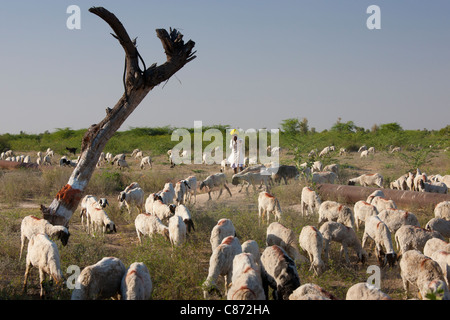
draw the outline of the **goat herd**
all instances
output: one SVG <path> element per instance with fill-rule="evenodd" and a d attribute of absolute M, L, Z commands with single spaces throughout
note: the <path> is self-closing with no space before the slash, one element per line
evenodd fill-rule
<path fill-rule="evenodd" d="M 267 189 L 258 193 L 258 210 L 259 224 L 267 222 L 266 247 L 261 249 L 255 240 L 239 241 L 235 227 L 230 219 L 221 218 L 212 229 L 210 240 L 212 253 L 210 257 L 208 275 L 201 286 L 205 299 L 224 294 L 228 300 L 268 300 L 271 287 L 273 299 L 294 300 L 322 300 L 337 299 L 333 294 L 313 283 L 301 284 L 297 269 L 302 264 L 308 264 L 317 278 L 327 270 L 331 242 L 338 242 L 347 264 L 351 264 L 348 249 L 354 250 L 358 263 L 367 261 L 366 243 L 370 238 L 375 244 L 375 255 L 381 267 L 388 265 L 393 268 L 397 262 L 406 294 L 410 284 L 414 285 L 423 299 L 434 295 L 444 299 L 450 299 L 449 287 L 450 273 L 450 246 L 447 242 L 450 236 L 450 201 L 444 201 L 436 206 L 433 218 L 422 229 L 415 214 L 397 208 L 396 204 L 384 196 L 382 176 L 378 174 L 366 175 L 349 180 L 349 184 L 374 185 L 380 188 L 366 199 L 362 199 L 353 206 L 323 199 L 310 187 L 304 187 L 301 194 L 301 215 L 317 217 L 317 225 L 305 225 L 298 236 L 291 230 L 280 223 L 283 214 L 279 200 L 269 191 L 272 183 L 299 177 L 299 173 L 294 166 L 280 166 L 272 173 L 273 168 L 257 165 L 232 176 L 232 185 L 252 186 Z M 196 203 L 198 190 L 206 190 L 210 201 L 212 191 L 219 190 L 218 199 L 225 188 L 231 194 L 224 171 L 209 176 L 200 182 L 193 175 L 174 183 L 166 183 L 161 191 L 153 193 L 146 198 L 138 182 L 133 182 L 118 195 L 119 206 L 130 212 L 135 205 L 139 212 L 134 222 L 139 244 L 144 236 L 162 235 L 174 246 L 183 246 L 189 233 L 195 230 L 194 220 L 186 203 Z M 85 267 L 78 276 L 71 299 L 107 299 L 115 296 L 124 299 L 151 299 L 153 285 L 149 271 L 143 263 L 137 262 L 126 268 L 119 258 L 106 257 L 93 265 Z M 20 256 L 27 238 L 28 242 L 24 290 L 31 266 L 39 269 L 42 297 L 45 293 L 42 284 L 46 274 L 58 282 L 63 280 L 58 249 L 52 239 L 58 238 L 66 246 L 70 235 L 66 227 L 54 226 L 45 220 L 32 216 L 22 219 Z M 108 200 L 87 194 L 80 203 L 82 225 L 89 234 L 111 232 L 116 232 L 116 227 L 105 210 Z M 379 288 L 365 282 L 353 285 L 347 292 L 346 299 L 357 300 L 369 300 L 392 299 Z M 407 188 L 408 175 L 402 180 L 391 185 L 392 188 Z M 419 179 L 416 184 L 417 190 L 424 191 L 426 179 L 421 184 Z M 364 223 L 364 232 L 361 241 L 356 233 Z M 220 288 L 218 278 L 224 276 L 224 289 Z M 313 178 L 312 171 L 309 182 L 323 182 Z M 394 248 L 392 234 L 397 245 L 397 253 Z M 270 223 L 270 216 L 275 217 L 275 222 Z M 300 254 L 300 247 L 307 256 Z M 425 176 L 418 172 L 415 176 Z"/>

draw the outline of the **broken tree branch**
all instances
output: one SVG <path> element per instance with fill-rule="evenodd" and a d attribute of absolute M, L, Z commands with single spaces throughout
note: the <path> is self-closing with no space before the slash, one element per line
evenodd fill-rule
<path fill-rule="evenodd" d="M 196 58 L 192 52 L 195 45 L 190 39 L 185 45 L 182 39 L 182 35 L 176 30 L 170 29 L 170 36 L 165 29 L 156 29 L 157 36 L 161 41 L 168 60 L 160 66 L 153 64 L 147 69 L 137 50 L 135 42 L 131 40 L 126 30 L 117 17 L 106 9 L 101 7 L 94 7 L 89 9 L 90 12 L 97 15 L 110 25 L 114 32 L 114 37 L 118 39 L 125 52 L 125 92 L 113 108 L 108 110 L 106 117 L 97 124 L 93 124 L 84 135 L 81 146 L 81 154 L 77 165 L 67 183 L 57 194 L 49 207 L 41 206 L 42 215 L 52 224 L 68 226 L 69 221 L 80 201 L 95 169 L 101 153 L 109 140 L 150 91 L 156 86 L 167 80 L 186 64 Z M 138 64 L 140 58 L 144 65 L 144 73 L 140 70 Z"/>

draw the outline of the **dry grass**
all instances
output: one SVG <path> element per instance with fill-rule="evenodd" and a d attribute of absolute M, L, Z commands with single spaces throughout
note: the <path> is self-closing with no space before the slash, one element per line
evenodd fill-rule
<path fill-rule="evenodd" d="M 211 173 L 219 172 L 219 166 L 183 165 L 170 169 L 165 156 L 155 157 L 153 169 L 139 169 L 137 160 L 130 160 L 131 170 L 121 171 L 107 165 L 95 171 L 86 193 L 108 198 L 110 205 L 107 210 L 119 231 L 115 234 L 88 236 L 80 225 L 79 211 L 74 212 L 70 225 L 71 238 L 67 246 L 63 247 L 58 243 L 63 271 L 68 278 L 67 266 L 76 265 L 82 268 L 96 262 L 105 256 L 117 256 L 127 265 L 138 260 L 144 262 L 149 269 L 154 283 L 153 299 L 158 300 L 166 299 L 189 300 L 203 299 L 201 284 L 206 279 L 211 251 L 209 240 L 211 229 L 220 218 L 230 218 L 236 227 L 241 242 L 250 239 L 256 240 L 262 249 L 265 245 L 265 234 L 267 225 L 259 225 L 257 217 L 257 196 L 251 189 L 249 194 L 237 193 L 237 187 L 231 187 L 233 198 L 224 192 L 220 200 L 216 200 L 217 194 L 213 194 L 213 201 L 206 201 L 208 194 L 200 194 L 196 205 L 189 205 L 197 229 L 190 235 L 186 244 L 180 248 L 174 248 L 161 237 L 145 240 L 142 246 L 138 244 L 134 228 L 135 210 L 131 216 L 118 210 L 117 193 L 133 181 L 138 181 L 147 194 L 160 190 L 166 181 L 175 181 L 195 174 L 200 181 Z M 0 299 L 38 299 L 38 272 L 34 270 L 27 295 L 21 293 L 21 288 L 25 266 L 24 258 L 19 262 L 20 226 L 22 218 L 31 214 L 40 216 L 39 204 L 48 204 L 59 189 L 67 182 L 72 169 L 53 166 L 40 172 L 21 170 L 0 173 L 0 277 Z M 366 272 L 368 265 L 377 263 L 372 256 L 366 266 L 356 264 L 354 251 L 350 251 L 352 266 L 347 266 L 340 261 L 338 245 L 333 245 L 329 269 L 319 278 L 309 271 L 309 265 L 299 266 L 299 274 L 302 283 L 314 282 L 328 290 L 338 297 L 344 300 L 347 289 L 354 283 L 365 281 L 370 276 Z M 399 159 L 386 153 L 379 153 L 366 159 L 360 159 L 358 154 L 353 153 L 343 157 L 336 157 L 341 165 L 340 183 L 344 183 L 350 177 L 368 172 L 379 172 L 388 177 L 397 177 L 403 173 L 404 168 Z M 317 225 L 317 218 L 299 216 L 299 206 L 303 182 L 295 181 L 287 185 L 275 186 L 272 191 L 279 198 L 283 212 L 283 223 L 298 235 L 305 225 Z M 404 299 L 403 292 L 398 266 L 393 269 L 382 269 L 382 289 L 394 299 Z M 429 173 L 444 173 L 449 171 L 448 157 L 441 154 L 433 160 Z M 421 223 L 425 224 L 432 216 L 432 209 L 416 204 L 408 208 L 418 216 Z M 64 286 L 51 292 L 50 299 L 70 299 L 70 291 Z M 283 161 L 288 164 L 291 156 L 283 155 Z M 363 227 L 358 234 L 362 238 Z M 226 174 L 231 177 L 231 170 Z"/>

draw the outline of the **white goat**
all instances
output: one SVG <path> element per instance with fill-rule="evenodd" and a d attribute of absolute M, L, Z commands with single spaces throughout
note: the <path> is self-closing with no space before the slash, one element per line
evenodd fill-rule
<path fill-rule="evenodd" d="M 63 276 L 60 265 L 60 257 L 58 249 L 55 243 L 51 241 L 47 235 L 42 233 L 40 233 L 32 236 L 29 242 L 26 260 L 26 269 L 24 279 L 23 290 L 26 294 L 28 277 L 32 267 L 35 267 L 39 269 L 40 285 L 40 297 L 44 298 L 44 289 L 43 285 L 46 275 L 49 275 L 58 285 L 62 280 Z"/>
<path fill-rule="evenodd" d="M 299 244 L 302 249 L 307 252 L 309 257 L 310 263 L 310 270 L 314 270 L 315 274 L 319 277 L 325 270 L 325 265 L 322 259 L 323 245 L 323 237 L 319 230 L 318 230 L 313 226 L 306 226 L 302 228 L 299 237 Z"/>
<path fill-rule="evenodd" d="M 382 190 L 376 190 L 370 194 L 367 198 L 366 202 L 370 203 L 371 205 L 373 200 L 376 197 L 381 197 L 385 198 L 385 196 Z"/>
<path fill-rule="evenodd" d="M 427 230 L 422 228 L 410 225 L 404 225 L 397 230 L 395 234 L 395 239 L 397 246 L 399 249 L 399 255 L 403 254 L 409 250 L 418 250 L 422 252 L 427 241 L 432 238 L 438 238 L 444 240 L 442 236 L 439 232 Z"/>
<path fill-rule="evenodd" d="M 169 238 L 172 245 L 173 246 L 182 246 L 186 241 L 186 225 L 183 221 L 182 217 L 177 215 L 173 215 L 169 220 L 169 226 L 168 224 L 169 232 Z"/>
<path fill-rule="evenodd" d="M 224 187 L 228 192 L 231 198 L 232 196 L 231 192 L 226 183 L 226 177 L 224 173 L 216 173 L 218 174 L 211 175 L 201 182 L 200 186 L 200 190 L 204 189 L 205 187 L 207 191 L 209 196 L 209 200 L 212 200 L 211 195 L 211 191 L 215 188 L 219 188 L 219 194 L 217 198 L 218 200 L 222 194 Z"/>
<path fill-rule="evenodd" d="M 172 204 L 168 205 L 163 203 L 160 199 L 158 199 L 153 201 L 153 203 L 152 214 L 157 216 L 161 221 L 167 222 L 168 219 L 175 214 L 175 212 L 176 206 Z"/>
<path fill-rule="evenodd" d="M 443 240 L 436 238 L 430 238 L 426 243 L 424 247 L 423 252 L 425 256 L 431 257 L 434 252 L 441 250 L 445 250 L 449 252 L 450 252 L 450 244 L 447 242 Z"/>
<path fill-rule="evenodd" d="M 248 240 L 241 244 L 242 250 L 242 252 L 248 253 L 252 254 L 255 262 L 259 267 L 261 264 L 261 260 L 260 262 L 261 255 L 259 247 L 256 241 L 254 240 Z"/>
<path fill-rule="evenodd" d="M 67 228 L 63 226 L 55 226 L 46 220 L 38 218 L 34 216 L 30 215 L 22 219 L 21 226 L 21 244 L 19 260 L 20 260 L 22 255 L 23 249 L 25 245 L 26 240 L 30 241 L 33 236 L 37 234 L 43 233 L 47 235 L 52 238 L 58 239 L 65 246 L 69 240 L 70 234 Z"/>
<path fill-rule="evenodd" d="M 369 284 L 366 282 L 360 282 L 350 287 L 347 292 L 346 296 L 346 300 L 393 300 L 390 296 L 382 291 L 378 288 L 373 285 Z"/>
<path fill-rule="evenodd" d="M 119 204 L 119 209 L 122 209 L 125 205 L 129 213 L 131 216 L 131 206 L 136 206 L 139 213 L 144 212 L 144 191 L 136 184 L 138 183 L 133 183 L 123 191 L 119 194 L 118 198 Z"/>
<path fill-rule="evenodd" d="M 191 202 L 192 197 L 194 197 L 194 203 L 196 203 L 197 191 L 197 178 L 194 176 L 190 176 L 184 180 L 187 181 L 189 187 L 187 191 L 186 198 L 186 199 L 190 204 Z"/>
<path fill-rule="evenodd" d="M 450 221 L 444 220 L 446 219 L 437 218 L 433 218 L 426 224 L 425 229 L 439 232 L 443 237 L 447 239 L 450 238 Z"/>
<path fill-rule="evenodd" d="M 71 297 L 72 300 L 101 300 L 119 296 L 121 292 L 121 282 L 126 272 L 126 268 L 120 259 L 113 257 L 105 257 L 93 265 L 88 266 L 83 269 L 76 280 L 76 285 Z"/>
<path fill-rule="evenodd" d="M 450 201 L 443 201 L 439 203 L 438 203 L 435 208 L 434 211 L 434 216 L 437 218 L 441 218 L 446 220 L 450 220 Z"/>
<path fill-rule="evenodd" d="M 194 224 L 189 210 L 185 205 L 179 205 L 175 207 L 175 210 L 174 214 L 181 217 L 186 226 L 188 234 L 189 233 L 190 233 L 192 228 L 192 231 L 196 231 L 195 230 Z"/>
<path fill-rule="evenodd" d="M 114 223 L 110 218 L 106 212 L 106 211 L 92 204 L 87 206 L 88 226 L 89 224 L 88 230 L 88 234 L 90 234 L 92 229 L 93 232 L 100 229 L 102 233 L 113 232 L 117 232 L 116 227 Z"/>
<path fill-rule="evenodd" d="M 394 209 L 390 208 L 381 211 L 377 216 L 388 226 L 390 230 L 393 234 L 402 226 L 406 225 L 410 225 L 420 227 L 417 217 L 412 213 L 399 209 Z"/>
<path fill-rule="evenodd" d="M 141 262 L 133 262 L 130 266 L 126 271 L 122 279 L 121 286 L 121 300 L 149 300 L 151 297 L 153 289 L 153 285 L 149 271 L 145 264 Z"/>
<path fill-rule="evenodd" d="M 418 288 L 420 298 L 425 299 L 428 293 L 433 293 L 445 300 L 450 299 L 449 290 L 442 272 L 441 268 L 437 262 L 428 257 L 427 257 L 417 250 L 408 250 L 403 255 L 399 263 L 401 272 L 400 272 L 406 296 L 409 291 L 409 285 L 412 284 Z M 438 289 L 443 289 L 443 296 L 438 291 Z"/>
<path fill-rule="evenodd" d="M 364 264 L 368 257 L 367 252 L 363 248 L 360 241 L 357 236 L 353 228 L 346 226 L 341 223 L 336 222 L 332 221 L 327 221 L 321 226 L 319 230 L 324 238 L 324 260 L 327 264 L 329 253 L 329 249 L 331 241 L 337 242 L 341 244 L 340 254 L 344 253 L 347 264 L 349 264 L 350 260 L 348 254 L 348 246 L 354 249 L 357 255 L 358 261 Z"/>
<path fill-rule="evenodd" d="M 232 275 L 232 283 L 227 295 L 227 300 L 265 300 L 266 298 L 262 283 L 262 280 L 259 267 L 255 262 L 252 254 L 246 253 L 240 253 L 235 256 L 233 260 Z"/>
<path fill-rule="evenodd" d="M 141 169 L 144 169 L 147 164 L 152 170 L 152 160 L 150 156 L 146 156 L 141 159 L 140 166 Z"/>
<path fill-rule="evenodd" d="M 376 207 L 378 212 L 381 213 L 381 211 L 385 210 L 386 209 L 397 209 L 397 207 L 394 201 L 389 199 L 383 198 L 385 197 L 375 196 L 370 203 Z"/>
<path fill-rule="evenodd" d="M 359 226 L 360 226 L 362 222 L 364 222 L 370 217 L 378 214 L 377 208 L 373 205 L 365 201 L 361 200 L 355 203 L 354 208 L 354 214 L 356 229 L 359 230 Z"/>
<path fill-rule="evenodd" d="M 217 287 L 217 281 L 220 275 L 225 278 L 225 293 L 226 295 L 231 282 L 233 271 L 233 261 L 235 256 L 243 252 L 237 237 L 230 236 L 223 239 L 223 240 L 213 251 L 210 257 L 208 275 L 205 281 L 202 285 L 205 300 L 209 298 L 211 294 L 216 293 L 221 294 L 220 290 Z"/>
<path fill-rule="evenodd" d="M 377 186 L 380 188 L 384 187 L 383 186 L 383 177 L 382 175 L 378 173 L 373 173 L 375 174 L 364 174 L 359 176 L 355 178 L 349 179 L 348 182 L 349 185 L 354 185 L 357 183 L 364 187 L 369 186 Z"/>
<path fill-rule="evenodd" d="M 393 267 L 397 258 L 392 242 L 392 238 L 391 233 L 388 227 L 377 215 L 371 216 L 367 219 L 365 224 L 365 228 L 362 240 L 362 247 L 364 248 L 367 239 L 372 239 L 375 243 L 375 249 L 376 256 L 379 262 L 380 266 L 385 266 L 388 262 L 390 267 Z"/>
<path fill-rule="evenodd" d="M 213 228 L 211 232 L 210 241 L 212 252 L 223 240 L 223 239 L 229 236 L 236 236 L 236 231 L 234 226 L 231 220 L 223 218 L 218 221 L 218 222 Z"/>
<path fill-rule="evenodd" d="M 445 277 L 447 286 L 449 286 L 450 280 L 450 253 L 446 250 L 438 250 L 431 255 L 431 258 L 438 263 L 442 270 L 444 277 Z"/>
<path fill-rule="evenodd" d="M 347 206 L 334 201 L 329 201 L 329 200 L 322 203 L 319 208 L 319 212 L 318 225 L 326 221 L 335 221 L 343 224 L 350 227 L 354 228 L 355 222 L 354 216 L 351 208 Z"/>
<path fill-rule="evenodd" d="M 190 187 L 187 181 L 188 180 L 180 180 L 176 182 L 174 187 L 175 195 L 175 200 L 176 204 L 184 204 L 186 199 L 187 194 Z"/>
<path fill-rule="evenodd" d="M 159 192 L 158 193 L 158 194 L 163 202 L 163 203 L 168 205 L 174 202 L 175 194 L 175 190 L 172 183 L 169 182 L 165 184 L 163 190 Z"/>
<path fill-rule="evenodd" d="M 313 214 L 318 210 L 321 204 L 321 200 L 319 195 L 313 190 L 312 191 L 309 187 L 305 187 L 302 189 L 301 198 L 301 212 L 302 216 Z"/>
<path fill-rule="evenodd" d="M 282 248 L 294 261 L 298 265 L 307 261 L 305 257 L 300 254 L 298 247 L 297 241 L 297 237 L 293 231 L 278 222 L 273 222 L 268 226 L 266 234 L 266 245 L 269 246 L 276 245 Z"/>
<path fill-rule="evenodd" d="M 266 189 L 264 190 L 269 191 L 270 189 L 269 185 L 270 179 L 270 175 L 259 173 L 261 172 L 247 172 L 243 173 L 238 173 L 233 175 L 232 178 L 232 184 L 235 185 L 241 184 L 241 189 L 238 191 L 241 192 L 245 184 L 246 184 L 246 191 L 248 194 L 248 189 L 251 185 L 253 189 L 254 192 L 256 192 L 256 186 L 260 187 L 263 183 L 264 184 Z"/>
<path fill-rule="evenodd" d="M 300 280 L 295 263 L 283 249 L 278 246 L 274 245 L 269 247 L 266 247 L 262 254 L 261 258 L 262 268 L 261 273 L 263 280 L 263 284 L 265 295 L 268 298 L 268 285 L 273 289 L 273 296 L 274 300 L 288 300 L 293 291 L 300 286 Z"/>
<path fill-rule="evenodd" d="M 280 205 L 278 199 L 272 195 L 264 191 L 259 193 L 258 200 L 258 220 L 260 225 L 262 217 L 263 219 L 265 214 L 266 215 L 267 221 L 268 224 L 270 220 L 270 216 L 272 213 L 275 217 L 275 221 L 280 221 L 282 213 Z"/>
<path fill-rule="evenodd" d="M 160 234 L 164 236 L 168 240 L 170 240 L 169 235 L 169 230 L 167 226 L 165 226 L 157 216 L 145 213 L 142 213 L 137 216 L 135 220 L 135 227 L 140 244 L 142 244 L 142 237 L 146 235 L 151 237 L 155 234 Z"/>

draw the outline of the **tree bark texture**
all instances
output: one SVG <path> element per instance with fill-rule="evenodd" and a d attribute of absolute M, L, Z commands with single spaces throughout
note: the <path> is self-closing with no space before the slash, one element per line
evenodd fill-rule
<path fill-rule="evenodd" d="M 186 64 L 196 58 L 192 51 L 195 45 L 194 41 L 183 42 L 183 35 L 175 29 L 170 29 L 170 34 L 164 29 L 156 29 L 156 35 L 160 40 L 165 51 L 167 59 L 165 63 L 159 66 L 153 64 L 149 68 L 145 68 L 145 64 L 137 49 L 135 40 L 131 40 L 125 28 L 116 16 L 104 8 L 100 7 L 93 7 L 88 10 L 108 23 L 114 32 L 113 36 L 118 40 L 125 52 L 124 89 L 124 94 L 112 109 L 108 108 L 106 117 L 98 123 L 91 125 L 82 140 L 80 158 L 68 182 L 57 194 L 49 207 L 41 206 L 41 210 L 45 219 L 55 225 L 62 225 L 67 226 L 72 215 L 79 203 L 94 171 L 98 160 L 106 144 L 127 118 L 154 87 L 167 80 Z M 139 60 L 144 66 L 142 70 L 139 65 Z"/>

